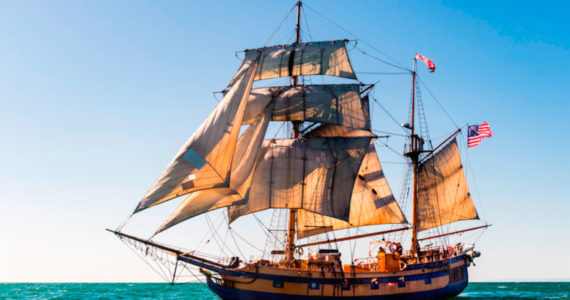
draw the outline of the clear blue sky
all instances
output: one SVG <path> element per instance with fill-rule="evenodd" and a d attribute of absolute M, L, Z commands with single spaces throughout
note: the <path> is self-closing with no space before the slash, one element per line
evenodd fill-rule
<path fill-rule="evenodd" d="M 262 46 L 295 1 L 1 1 L 0 6 L 0 233 L 0 281 L 159 281 L 158 277 L 103 228 L 120 224 L 177 151 L 217 103 L 211 92 L 223 89 L 240 63 L 233 54 L 237 50 Z M 570 200 L 567 192 L 570 164 L 566 156 L 570 147 L 569 124 L 570 22 L 567 16 L 570 6 L 566 1 L 337 1 L 309 0 L 305 2 L 404 65 L 409 65 L 415 52 L 429 56 L 439 68 L 433 75 L 421 70 L 420 75 L 458 124 L 489 121 L 495 136 L 468 152 L 478 185 L 477 197 L 483 203 L 486 219 L 494 225 L 476 245 L 484 253 L 471 273 L 474 280 L 570 278 Z M 375 94 L 398 120 L 406 121 L 410 79 L 405 76 L 363 76 L 363 81 L 382 80 Z M 306 8 L 310 33 L 315 40 L 353 38 Z M 452 124 L 423 90 L 432 137 L 440 137 L 453 129 Z M 384 64 L 363 62 L 353 50 L 356 71 L 395 71 Z M 401 166 L 386 166 L 386 173 L 397 194 Z M 376 129 L 399 130 L 378 111 Z M 292 25 L 291 19 L 274 38 L 285 43 Z M 144 224 L 150 233 L 159 220 Z M 160 211 L 165 217 L 175 203 Z M 197 222 L 193 231 L 205 230 Z M 385 148 L 379 152 L 392 160 Z"/>

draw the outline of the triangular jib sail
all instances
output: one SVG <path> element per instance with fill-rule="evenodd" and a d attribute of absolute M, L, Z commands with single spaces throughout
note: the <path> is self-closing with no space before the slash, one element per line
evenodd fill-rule
<path fill-rule="evenodd" d="M 386 182 L 373 145 L 368 100 L 360 96 L 360 84 L 333 84 L 267 87 L 251 89 L 253 81 L 279 77 L 309 75 L 328 75 L 356 79 L 345 49 L 346 40 L 270 47 L 246 51 L 244 62 L 230 83 L 222 101 L 181 150 L 167 169 L 137 207 L 138 211 L 185 194 L 189 194 L 156 232 L 161 232 L 187 219 L 227 205 L 230 222 L 244 215 L 271 208 L 288 208 L 299 209 L 299 237 L 320 233 L 329 229 L 307 230 L 320 217 L 332 230 L 373 224 L 402 223 L 406 221 Z M 318 126 L 297 139 L 264 139 L 270 121 L 310 122 Z M 250 125 L 239 138 L 240 125 Z"/>
<path fill-rule="evenodd" d="M 242 65 L 232 83 L 228 92 L 214 110 L 181 149 L 167 168 L 139 203 L 135 212 L 197 190 L 219 186 L 228 185 L 227 181 L 230 173 L 232 159 L 236 145 L 244 113 L 256 70 L 258 66 L 259 56 L 242 64 Z"/>
<path fill-rule="evenodd" d="M 249 191 L 253 174 L 253 169 L 258 158 L 259 153 L 269 121 L 269 115 L 271 111 L 270 105 L 247 130 L 242 135 L 239 139 L 234 156 L 229 187 L 215 188 L 207 189 L 193 192 L 187 197 L 182 202 L 178 207 L 161 226 L 156 233 L 163 231 L 181 222 L 203 213 L 222 207 L 229 206 L 235 204 L 243 204 L 246 197 Z"/>

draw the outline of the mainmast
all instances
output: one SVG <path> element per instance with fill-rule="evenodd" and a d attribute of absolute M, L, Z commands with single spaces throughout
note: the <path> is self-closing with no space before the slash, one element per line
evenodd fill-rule
<path fill-rule="evenodd" d="M 295 240 L 296 213 L 296 209 L 290 209 L 289 214 L 287 236 L 287 243 L 285 251 L 285 261 L 290 262 L 294 260 Z M 300 41 L 300 20 L 302 1 L 298 0 L 297 3 L 297 11 L 296 26 L 295 28 L 296 32 L 294 45 L 297 45 Z M 293 121 L 293 138 L 297 139 L 299 136 L 299 128 L 300 122 Z M 292 86 L 296 86 L 298 78 L 297 76 L 292 76 Z"/>
<path fill-rule="evenodd" d="M 411 123 L 409 127 L 410 131 L 410 150 L 404 155 L 411 158 L 413 170 L 413 191 L 412 195 L 413 199 L 412 233 L 411 250 L 412 255 L 417 255 L 419 248 L 417 237 L 418 211 L 418 179 L 419 159 L 419 155 L 423 149 L 423 139 L 415 134 L 415 99 L 416 71 L 417 59 L 413 58 L 412 85 L 411 119 Z"/>

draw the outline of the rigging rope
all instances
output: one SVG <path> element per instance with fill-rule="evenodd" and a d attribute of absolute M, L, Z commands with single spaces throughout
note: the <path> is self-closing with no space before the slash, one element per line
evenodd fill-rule
<path fill-rule="evenodd" d="M 382 72 L 364 71 L 355 71 L 355 73 L 360 74 L 365 74 L 382 75 L 408 75 L 411 73 L 407 72 Z"/>
<path fill-rule="evenodd" d="M 135 213 L 131 213 L 116 229 L 117 232 L 120 232 L 122 229 L 134 214 Z"/>
<path fill-rule="evenodd" d="M 399 134 L 391 132 L 379 130 L 373 129 L 372 130 L 373 133 L 378 133 L 392 135 L 402 137 L 408 137 L 408 135 L 403 134 Z"/>
<path fill-rule="evenodd" d="M 443 112 L 444 112 L 447 117 L 453 124 L 456 128 L 460 128 L 460 126 L 455 122 L 451 116 L 445 109 L 442 105 L 437 98 L 425 83 L 420 77 L 418 74 L 417 77 L 420 81 L 421 84 L 425 87 L 428 92 L 432 97 Z"/>
<path fill-rule="evenodd" d="M 264 250 L 259 248 L 237 233 L 237 231 L 231 231 L 239 238 L 247 244 L 253 248 L 263 253 L 264 251 Z"/>
<path fill-rule="evenodd" d="M 303 5 L 308 8 L 315 13 L 335 26 L 344 31 L 350 35 L 351 35 L 377 52 L 393 62 L 394 63 L 391 63 L 385 60 L 377 58 L 379 60 L 385 63 L 394 67 L 402 70 L 411 72 L 411 70 L 407 68 L 403 65 L 392 58 L 366 41 L 362 39 L 342 26 L 338 24 L 332 20 L 306 4 Z"/>
<path fill-rule="evenodd" d="M 469 156 L 469 152 L 465 144 L 467 143 L 467 142 L 463 135 L 463 132 L 460 132 L 463 147 L 465 150 L 465 155 L 468 167 L 471 174 L 472 181 L 475 187 L 475 190 L 477 194 L 476 198 L 482 213 L 483 213 L 483 219 L 486 219 L 486 215 L 485 210 L 483 205 L 483 201 L 479 200 L 481 199 L 480 194 L 481 196 L 479 189 L 473 169 Z M 473 194 L 472 197 L 473 199 Z"/>
<path fill-rule="evenodd" d="M 252 214 L 262 229 L 263 229 L 268 233 L 272 235 L 278 240 L 278 237 L 266 227 L 260 219 L 254 214 Z M 282 245 L 284 245 L 283 242 Z"/>
<path fill-rule="evenodd" d="M 238 251 L 243 258 L 246 259 L 246 257 L 239 246 L 235 238 L 233 233 L 234 233 L 231 229 L 231 227 L 228 227 L 228 232 L 232 233 L 230 234 L 235 245 Z"/>
<path fill-rule="evenodd" d="M 313 40 L 313 39 L 309 26 L 309 24 L 306 18 L 306 14 L 305 10 L 303 6 L 301 6 L 302 15 L 305 22 L 304 21 L 305 25 L 306 26 L 302 27 L 302 28 L 306 27 L 308 32 L 308 37 L 311 39 L 309 40 Z"/>
<path fill-rule="evenodd" d="M 158 274 L 163 280 L 168 281 L 168 277 L 170 276 L 165 276 L 162 269 L 160 269 L 160 272 L 154 267 L 145 259 L 141 255 L 138 251 L 136 251 L 132 248 L 136 248 L 135 246 L 126 241 L 121 238 L 120 240 L 132 251 L 146 264 Z"/>
<path fill-rule="evenodd" d="M 387 144 L 388 143 L 383 142 L 385 143 L 380 145 L 380 146 L 385 147 L 390 150 L 397 155 L 403 158 L 405 157 L 399 152 Z M 375 142 L 380 143 L 380 140 L 376 139 Z"/>
<path fill-rule="evenodd" d="M 215 230 L 213 224 L 211 224 L 211 221 L 208 215 L 209 214 L 204 214 L 207 221 L 207 224 L 209 228 L 213 233 L 213 238 L 216 243 L 220 249 L 220 251 L 223 255 L 228 256 L 226 252 L 224 250 L 225 246 L 224 244 L 219 242 L 218 239 L 217 231 Z"/>
<path fill-rule="evenodd" d="M 380 102 L 375 98 L 377 97 L 372 96 L 373 101 L 386 113 L 395 124 L 397 124 L 398 128 L 399 128 L 403 131 L 406 132 L 404 128 L 402 127 L 400 122 L 391 114 L 390 113 L 385 107 L 380 104 Z"/>
<path fill-rule="evenodd" d="M 201 248 L 210 242 L 210 241 L 213 237 L 214 232 L 206 232 L 206 233 L 202 239 L 197 245 L 196 251 L 200 250 Z M 218 230 L 223 222 L 223 219 L 220 219 L 220 221 L 218 224 L 215 228 L 216 232 Z M 202 243 L 205 239 L 206 241 L 203 245 Z"/>
<path fill-rule="evenodd" d="M 268 44 L 279 30 L 281 27 L 286 21 L 290 16 L 292 12 L 293 12 L 297 5 L 295 4 L 288 12 L 274 31 L 265 43 L 264 46 L 264 47 L 268 45 Z"/>
<path fill-rule="evenodd" d="M 385 60 L 378 57 L 372 55 L 363 50 L 356 46 L 353 48 L 361 52 L 363 55 L 368 56 L 373 59 L 383 63 L 391 66 L 405 71 L 409 71 L 408 69 L 404 67 L 400 67 Z M 409 72 L 405 72 L 408 74 L 409 74 Z"/>

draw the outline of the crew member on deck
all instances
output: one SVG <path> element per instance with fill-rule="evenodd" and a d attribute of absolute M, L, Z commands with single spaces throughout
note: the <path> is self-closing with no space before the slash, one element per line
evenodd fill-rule
<path fill-rule="evenodd" d="M 396 252 L 400 257 L 403 253 L 403 248 L 401 244 L 399 243 L 398 242 L 395 250 L 395 254 Z"/>

